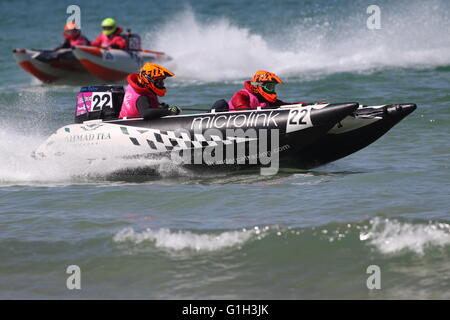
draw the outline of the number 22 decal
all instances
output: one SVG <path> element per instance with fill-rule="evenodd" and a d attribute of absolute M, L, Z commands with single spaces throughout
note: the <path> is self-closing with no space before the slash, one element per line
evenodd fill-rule
<path fill-rule="evenodd" d="M 112 108 L 111 94 L 110 93 L 107 93 L 103 94 L 94 94 L 92 98 L 93 105 L 92 110 L 93 111 L 98 111 L 103 109 L 104 108 Z"/>
<path fill-rule="evenodd" d="M 306 109 L 298 110 L 297 108 L 296 110 L 292 110 L 290 117 L 289 124 L 292 125 L 307 125 L 307 122 L 303 121 L 305 117 L 308 113 L 308 110 Z"/>
<path fill-rule="evenodd" d="M 286 124 L 286 131 L 287 133 L 305 129 L 312 126 L 310 115 L 311 109 L 310 107 L 301 107 L 303 108 L 299 108 L 291 109 L 289 113 L 288 120 Z"/>

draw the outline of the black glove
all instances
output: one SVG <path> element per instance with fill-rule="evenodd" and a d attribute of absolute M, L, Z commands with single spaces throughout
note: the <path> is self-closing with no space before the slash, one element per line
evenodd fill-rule
<path fill-rule="evenodd" d="M 166 103 L 162 102 L 159 104 L 161 108 L 166 109 L 170 108 L 168 107 L 170 106 Z"/>
<path fill-rule="evenodd" d="M 176 115 L 180 114 L 181 110 L 181 109 L 175 106 L 171 106 L 166 109 L 169 110 L 172 114 Z"/>

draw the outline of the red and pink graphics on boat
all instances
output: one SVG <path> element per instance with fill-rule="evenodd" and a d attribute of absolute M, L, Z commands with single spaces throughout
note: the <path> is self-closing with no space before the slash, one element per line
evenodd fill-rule
<path fill-rule="evenodd" d="M 102 110 L 106 108 L 113 108 L 112 100 L 112 96 L 111 92 L 80 92 L 77 96 L 77 103 L 76 116 L 79 116 L 89 112 L 98 111 Z"/>

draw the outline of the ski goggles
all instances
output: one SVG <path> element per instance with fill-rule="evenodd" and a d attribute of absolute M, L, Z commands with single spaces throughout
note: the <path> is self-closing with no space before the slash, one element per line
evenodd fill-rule
<path fill-rule="evenodd" d="M 271 93 L 275 92 L 275 87 L 277 83 L 275 82 L 260 83 L 258 82 L 251 82 L 250 84 L 255 86 L 259 86 L 263 88 L 266 92 Z"/>
<path fill-rule="evenodd" d="M 115 27 L 109 26 L 105 26 L 101 28 L 104 30 L 111 30 Z"/>
<path fill-rule="evenodd" d="M 153 80 L 153 82 L 155 86 L 156 87 L 162 89 L 164 88 L 164 79 L 160 78 L 161 79 L 157 79 Z"/>
<path fill-rule="evenodd" d="M 149 75 L 145 74 L 144 76 L 147 80 L 155 85 L 155 87 L 162 89 L 164 88 L 164 78 L 160 78 L 156 79 L 151 78 Z"/>
<path fill-rule="evenodd" d="M 73 30 L 69 30 L 65 31 L 65 33 L 70 35 L 79 33 L 81 31 L 78 29 L 71 29 Z"/>

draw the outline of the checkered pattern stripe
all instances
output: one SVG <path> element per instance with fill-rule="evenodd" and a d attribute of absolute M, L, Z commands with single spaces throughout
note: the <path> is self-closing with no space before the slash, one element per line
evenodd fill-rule
<path fill-rule="evenodd" d="M 192 139 L 191 135 L 186 132 L 175 133 L 174 131 L 165 131 L 157 129 L 138 129 L 121 126 L 121 130 L 124 135 L 127 135 L 133 145 L 144 147 L 148 147 L 155 152 L 166 152 L 174 150 L 191 149 L 195 149 L 207 147 L 207 146 L 214 147 L 221 145 L 228 145 L 234 143 L 240 143 L 252 140 L 256 140 L 255 138 L 241 137 L 226 137 L 224 140 L 221 136 L 211 135 L 207 139 L 201 134 L 196 133 Z"/>

